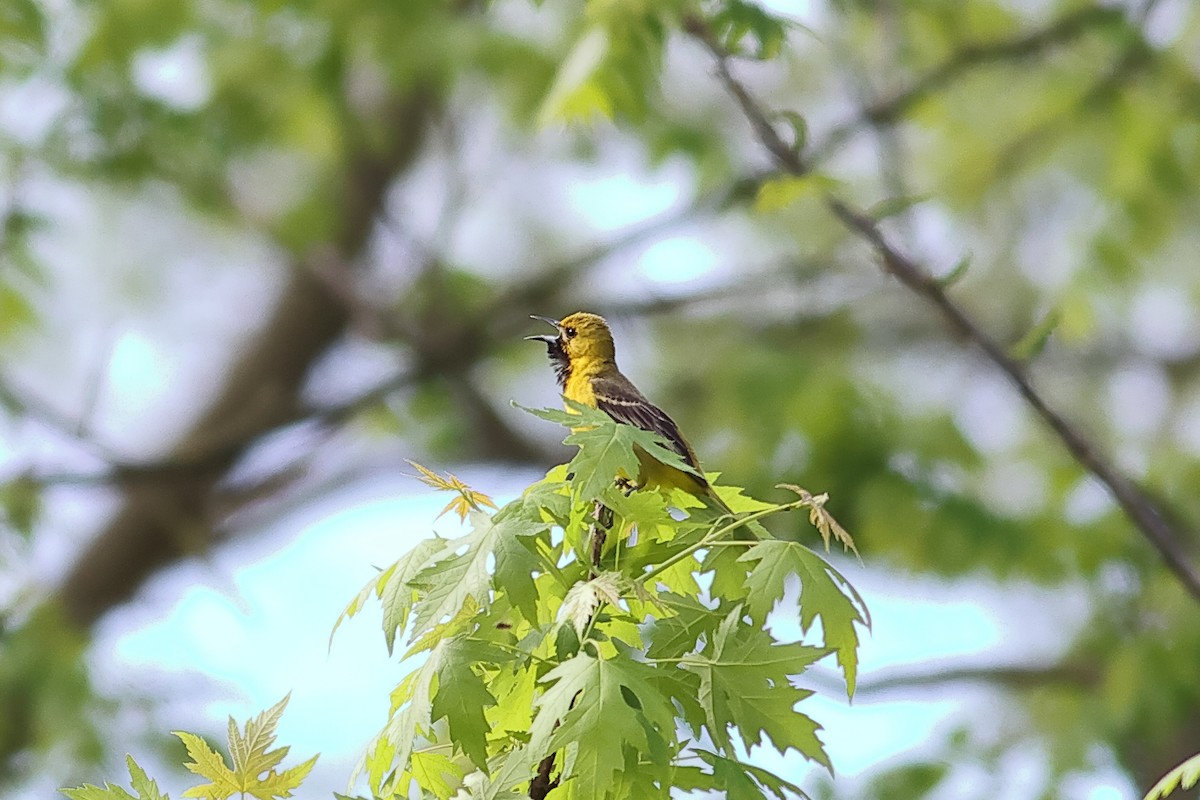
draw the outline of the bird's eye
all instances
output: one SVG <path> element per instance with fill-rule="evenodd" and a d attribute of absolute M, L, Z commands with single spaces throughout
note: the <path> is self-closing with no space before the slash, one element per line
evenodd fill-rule
<path fill-rule="evenodd" d="M 563 330 L 567 338 L 574 338 L 577 332 L 574 327 L 568 327 Z"/>

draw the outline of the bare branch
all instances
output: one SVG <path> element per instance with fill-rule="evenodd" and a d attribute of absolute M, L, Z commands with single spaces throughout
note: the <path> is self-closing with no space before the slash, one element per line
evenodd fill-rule
<path fill-rule="evenodd" d="M 864 675 L 856 691 L 856 699 L 869 700 L 888 693 L 942 688 L 948 684 L 969 683 L 1007 690 L 1022 690 L 1056 686 L 1085 690 L 1096 685 L 1101 680 L 1101 673 L 1093 666 L 1081 664 L 1061 663 L 1057 664 L 978 666 L 963 666 L 940 669 L 897 669 L 885 671 L 881 674 Z M 839 675 L 823 670 L 814 670 L 808 673 L 823 689 L 827 687 L 833 693 L 844 692 Z"/>

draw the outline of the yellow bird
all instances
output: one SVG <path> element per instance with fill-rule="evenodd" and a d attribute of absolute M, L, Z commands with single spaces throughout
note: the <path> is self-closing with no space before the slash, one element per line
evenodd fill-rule
<path fill-rule="evenodd" d="M 695 470 L 695 474 L 667 465 L 638 449 L 639 467 L 638 486 L 665 489 L 679 488 L 696 497 L 709 500 L 721 511 L 732 514 L 732 510 L 720 499 L 704 476 L 695 452 L 670 416 L 649 401 L 619 370 L 616 363 L 613 337 L 605 319 L 593 313 L 577 312 L 559 320 L 536 316 L 531 317 L 555 326 L 559 334 L 524 337 L 545 343 L 563 395 L 568 400 L 603 411 L 614 420 L 653 432 L 663 437 L 685 462 Z"/>

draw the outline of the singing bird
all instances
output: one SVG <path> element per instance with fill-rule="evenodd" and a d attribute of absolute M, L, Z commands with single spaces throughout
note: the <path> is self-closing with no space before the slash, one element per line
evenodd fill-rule
<path fill-rule="evenodd" d="M 668 465 L 639 450 L 639 486 L 655 488 L 679 488 L 699 498 L 709 500 L 721 512 L 732 514 L 731 509 L 722 501 L 704 476 L 695 452 L 670 416 L 648 400 L 619 370 L 616 363 L 613 337 L 605 319 L 593 313 L 576 312 L 560 320 L 537 316 L 531 317 L 557 327 L 557 335 L 528 336 L 524 338 L 544 342 L 565 399 L 603 411 L 614 420 L 656 433 L 663 437 L 695 474 Z"/>

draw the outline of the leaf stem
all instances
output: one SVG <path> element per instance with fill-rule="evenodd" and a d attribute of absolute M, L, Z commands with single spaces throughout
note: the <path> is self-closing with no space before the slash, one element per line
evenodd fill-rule
<path fill-rule="evenodd" d="M 784 504 L 761 510 L 736 519 L 732 522 L 722 527 L 714 527 L 711 531 L 698 541 L 677 553 L 646 573 L 640 578 L 640 582 L 645 583 L 693 554 L 697 551 L 713 544 L 719 544 L 718 540 L 740 527 L 744 527 L 748 523 L 779 512 L 793 510 L 808 506 L 810 502 L 802 499 Z M 757 542 L 749 542 L 746 544 L 754 544 Z"/>

